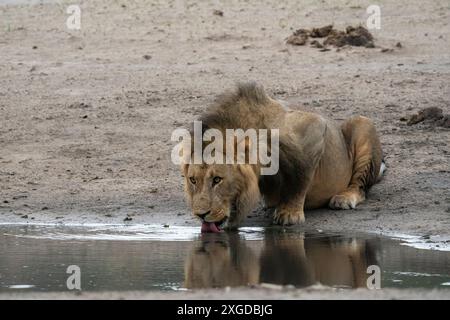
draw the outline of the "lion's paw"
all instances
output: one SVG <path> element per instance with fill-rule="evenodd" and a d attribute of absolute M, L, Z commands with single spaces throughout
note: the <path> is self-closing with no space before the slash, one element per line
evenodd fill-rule
<path fill-rule="evenodd" d="M 358 201 L 356 196 L 352 194 L 339 194 L 341 195 L 336 195 L 332 197 L 329 203 L 329 207 L 333 209 L 341 209 L 346 210 L 351 209 L 355 209 Z"/>
<path fill-rule="evenodd" d="M 304 223 L 305 219 L 303 210 L 295 209 L 277 209 L 274 214 L 274 218 L 273 220 L 274 224 L 285 225 L 292 225 Z"/>

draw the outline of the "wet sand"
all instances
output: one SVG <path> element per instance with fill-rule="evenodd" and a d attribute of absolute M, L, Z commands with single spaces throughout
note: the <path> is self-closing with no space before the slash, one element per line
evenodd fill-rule
<path fill-rule="evenodd" d="M 182 300 L 186 299 L 199 300 L 248 300 L 282 300 L 286 299 L 303 300 L 358 300 L 363 299 L 386 300 L 396 300 L 400 299 L 411 300 L 419 300 L 423 299 L 438 300 L 446 300 L 450 299 L 450 290 L 412 290 L 390 289 L 377 290 L 359 289 L 350 291 L 344 290 L 332 289 L 324 287 L 315 287 L 306 289 L 267 288 L 263 287 L 247 288 L 198 290 L 190 292 L 166 293 L 168 292 L 142 292 L 138 291 L 130 292 L 102 292 L 82 293 L 80 294 L 68 292 L 62 293 L 32 293 L 0 294 L 0 300 L 17 299 L 34 299 L 55 300 L 80 299 L 93 300 L 97 299 L 108 300 L 128 299 L 135 300 Z"/>

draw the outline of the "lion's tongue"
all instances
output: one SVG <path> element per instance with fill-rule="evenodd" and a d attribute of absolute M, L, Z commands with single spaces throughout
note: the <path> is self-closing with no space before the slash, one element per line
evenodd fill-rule
<path fill-rule="evenodd" d="M 216 226 L 216 225 L 214 222 L 203 222 L 201 228 L 201 232 L 204 233 L 217 233 L 222 231 Z"/>

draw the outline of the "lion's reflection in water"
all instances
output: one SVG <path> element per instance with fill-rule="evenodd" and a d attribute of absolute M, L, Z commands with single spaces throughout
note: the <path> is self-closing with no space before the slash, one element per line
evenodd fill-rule
<path fill-rule="evenodd" d="M 194 246 L 185 264 L 185 288 L 200 288 L 255 285 L 259 283 L 288 284 L 303 287 L 319 283 L 330 286 L 341 287 L 365 287 L 367 278 L 367 267 L 372 264 L 376 264 L 373 251 L 367 241 L 353 238 L 344 238 L 329 236 L 307 238 L 298 234 L 266 233 L 263 241 L 248 241 L 241 239 L 238 234 L 222 234 L 208 234 L 202 235 L 201 243 Z"/>

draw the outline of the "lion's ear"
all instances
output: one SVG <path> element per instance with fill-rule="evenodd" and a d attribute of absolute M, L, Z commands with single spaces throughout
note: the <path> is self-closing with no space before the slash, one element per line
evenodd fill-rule
<path fill-rule="evenodd" d="M 182 164 L 181 167 L 181 171 L 184 177 L 187 177 L 188 169 L 189 169 L 189 165 L 187 162 L 186 164 Z"/>
<path fill-rule="evenodd" d="M 255 208 L 258 203 L 260 199 L 260 192 L 258 184 L 258 180 L 257 176 L 253 170 L 252 166 L 244 164 L 245 165 L 236 165 L 243 179 L 243 184 L 241 187 L 241 189 L 236 201 L 236 204 L 238 216 L 237 219 L 241 220 Z"/>

